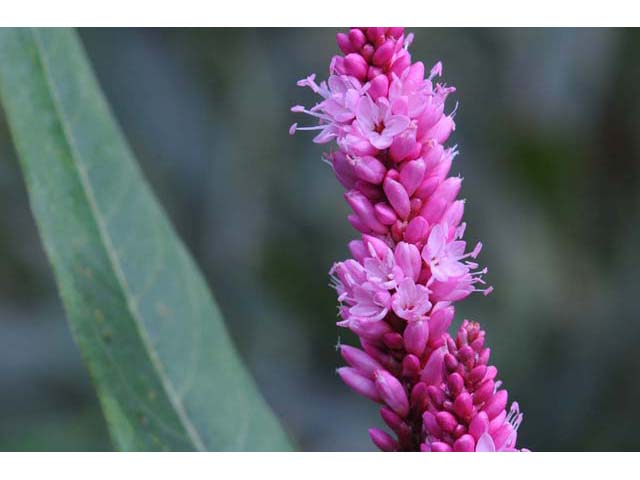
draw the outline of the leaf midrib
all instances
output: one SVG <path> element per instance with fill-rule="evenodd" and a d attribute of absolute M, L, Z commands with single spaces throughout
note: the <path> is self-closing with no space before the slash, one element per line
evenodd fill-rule
<path fill-rule="evenodd" d="M 130 289 L 119 258 L 97 204 L 90 181 L 85 168 L 77 162 L 76 157 L 81 158 L 80 153 L 75 144 L 73 134 L 67 126 L 64 110 L 58 97 L 56 85 L 49 71 L 46 56 L 36 30 L 30 29 L 35 44 L 38 61 L 43 72 L 44 79 L 48 87 L 49 95 L 55 111 L 59 118 L 64 139 L 71 154 L 71 162 L 77 174 L 89 207 L 94 217 L 98 232 L 112 269 L 134 324 L 144 346 L 150 361 L 157 374 L 169 401 L 173 407 L 186 433 L 196 449 L 200 451 L 207 451 L 204 443 L 194 424 L 191 420 L 172 382 L 165 372 L 160 358 L 142 324 L 142 316 L 136 305 L 135 298 L 128 293 Z"/>

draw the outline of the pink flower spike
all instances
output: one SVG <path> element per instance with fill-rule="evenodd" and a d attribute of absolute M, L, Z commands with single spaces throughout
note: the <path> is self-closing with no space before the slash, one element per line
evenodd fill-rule
<path fill-rule="evenodd" d="M 384 404 L 380 415 L 396 437 L 374 427 L 369 432 L 372 442 L 384 451 L 516 451 L 517 432 L 523 417 L 516 402 L 507 412 L 507 393 L 501 386 L 496 367 L 491 364 L 485 333 L 478 324 L 465 319 L 454 337 L 448 333 L 455 313 L 454 304 L 474 292 L 490 293 L 493 288 L 485 284 L 487 269 L 475 262 L 483 246 L 480 241 L 467 253 L 464 218 L 465 202 L 459 198 L 462 178 L 449 176 L 458 148 L 444 145 L 455 129 L 454 118 L 457 106 L 447 115 L 446 101 L 456 88 L 438 82 L 444 68 L 439 61 L 426 74 L 423 62 L 413 62 L 408 49 L 414 37 L 399 27 L 357 27 L 337 34 L 336 40 L 341 53 L 331 59 L 327 80 L 317 80 L 313 74 L 297 82 L 321 97 L 313 107 L 295 105 L 291 110 L 314 118 L 310 126 L 291 125 L 289 132 L 315 131 L 314 143 L 334 142 L 331 149 L 322 156 L 346 191 L 345 199 L 353 212 L 346 215 L 349 222 L 361 235 L 349 243 L 350 259 L 335 263 L 329 274 L 338 299 L 338 326 L 348 328 L 358 337 L 359 347 L 341 346 L 339 351 L 348 366 L 337 370 L 346 385 L 367 398 Z"/>

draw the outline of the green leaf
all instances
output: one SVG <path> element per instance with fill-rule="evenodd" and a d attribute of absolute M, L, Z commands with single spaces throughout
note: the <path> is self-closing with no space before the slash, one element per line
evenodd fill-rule
<path fill-rule="evenodd" d="M 67 29 L 0 29 L 0 94 L 25 177 L 31 205 L 64 302 L 72 332 L 89 367 L 116 447 L 123 450 L 287 450 L 291 445 L 235 351 L 220 314 L 201 275 L 155 199 L 107 105 L 75 32 Z"/>

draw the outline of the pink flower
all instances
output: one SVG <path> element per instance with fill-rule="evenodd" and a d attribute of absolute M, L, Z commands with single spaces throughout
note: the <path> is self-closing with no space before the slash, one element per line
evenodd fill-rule
<path fill-rule="evenodd" d="M 385 317 L 389 310 L 391 297 L 388 291 L 381 288 L 372 283 L 367 282 L 360 286 L 353 287 L 353 296 L 350 300 L 352 305 L 349 309 L 349 313 L 352 318 L 369 321 L 380 321 Z"/>
<path fill-rule="evenodd" d="M 376 149 L 381 150 L 388 148 L 393 143 L 393 138 L 403 132 L 410 125 L 410 119 L 404 115 L 393 115 L 391 111 L 391 107 L 387 98 L 380 98 L 376 103 L 368 96 L 362 96 L 358 102 L 356 113 L 356 128 Z"/>
<path fill-rule="evenodd" d="M 468 267 L 458 260 L 465 258 L 464 251 L 467 243 L 463 241 L 447 241 L 448 231 L 448 226 L 438 224 L 433 227 L 429 236 L 427 243 L 422 252 L 422 257 L 429 266 L 434 279 L 442 282 L 446 281 L 450 278 L 459 277 L 468 272 Z"/>
<path fill-rule="evenodd" d="M 364 259 L 364 265 L 367 275 L 367 280 L 376 285 L 387 290 L 395 289 L 398 282 L 404 277 L 404 272 L 400 267 L 396 265 L 395 258 L 392 250 L 388 248 L 382 260 L 374 252 L 374 256 Z"/>
<path fill-rule="evenodd" d="M 325 143 L 336 137 L 344 135 L 346 127 L 355 116 L 356 108 L 359 100 L 366 90 L 356 78 L 343 75 L 331 75 L 327 82 L 315 83 L 315 74 L 298 81 L 298 86 L 309 87 L 316 93 L 322 96 L 324 100 L 309 110 L 300 105 L 292 107 L 292 111 L 298 113 L 305 113 L 320 120 L 320 124 L 312 127 L 299 127 L 295 122 L 291 127 L 288 133 L 292 134 L 299 130 L 320 130 L 320 133 L 313 140 L 317 143 Z"/>
<path fill-rule="evenodd" d="M 413 279 L 407 277 L 402 280 L 398 286 L 397 291 L 393 296 L 391 303 L 394 312 L 401 318 L 410 322 L 424 319 L 427 313 L 431 308 L 431 304 L 429 301 L 429 290 L 425 286 L 414 283 Z"/>

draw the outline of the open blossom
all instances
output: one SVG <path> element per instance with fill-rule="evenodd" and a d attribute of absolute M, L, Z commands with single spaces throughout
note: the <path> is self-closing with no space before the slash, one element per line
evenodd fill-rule
<path fill-rule="evenodd" d="M 360 348 L 344 345 L 339 348 L 348 365 L 337 370 L 343 381 L 361 395 L 382 404 L 381 417 L 393 434 L 374 428 L 368 431 L 374 444 L 384 451 L 514 451 L 522 415 L 516 402 L 506 411 L 507 393 L 496 380 L 497 368 L 488 364 L 490 350 L 484 346 L 485 333 L 477 324 L 465 320 L 454 339 L 447 333 L 455 313 L 454 304 L 474 292 L 491 293 L 483 278 L 487 271 L 475 262 L 483 245 L 479 242 L 468 252 L 465 239 L 464 202 L 458 198 L 462 180 L 449 174 L 457 149 L 444 145 L 455 128 L 454 110 L 446 114 L 446 99 L 456 89 L 436 81 L 442 74 L 442 63 L 436 63 L 426 76 L 423 62 L 412 62 L 408 48 L 414 38 L 399 27 L 354 28 L 336 36 L 341 53 L 331 60 L 328 80 L 317 83 L 313 74 L 297 83 L 319 94 L 320 102 L 309 108 L 297 105 L 291 111 L 310 115 L 316 123 L 306 127 L 294 123 L 289 131 L 315 130 L 315 143 L 335 142 L 337 148 L 324 154 L 340 183 L 346 188 L 345 199 L 352 211 L 347 219 L 360 235 L 348 245 L 352 258 L 334 264 L 330 272 L 339 303 L 339 326 L 351 329 L 360 338 Z"/>

